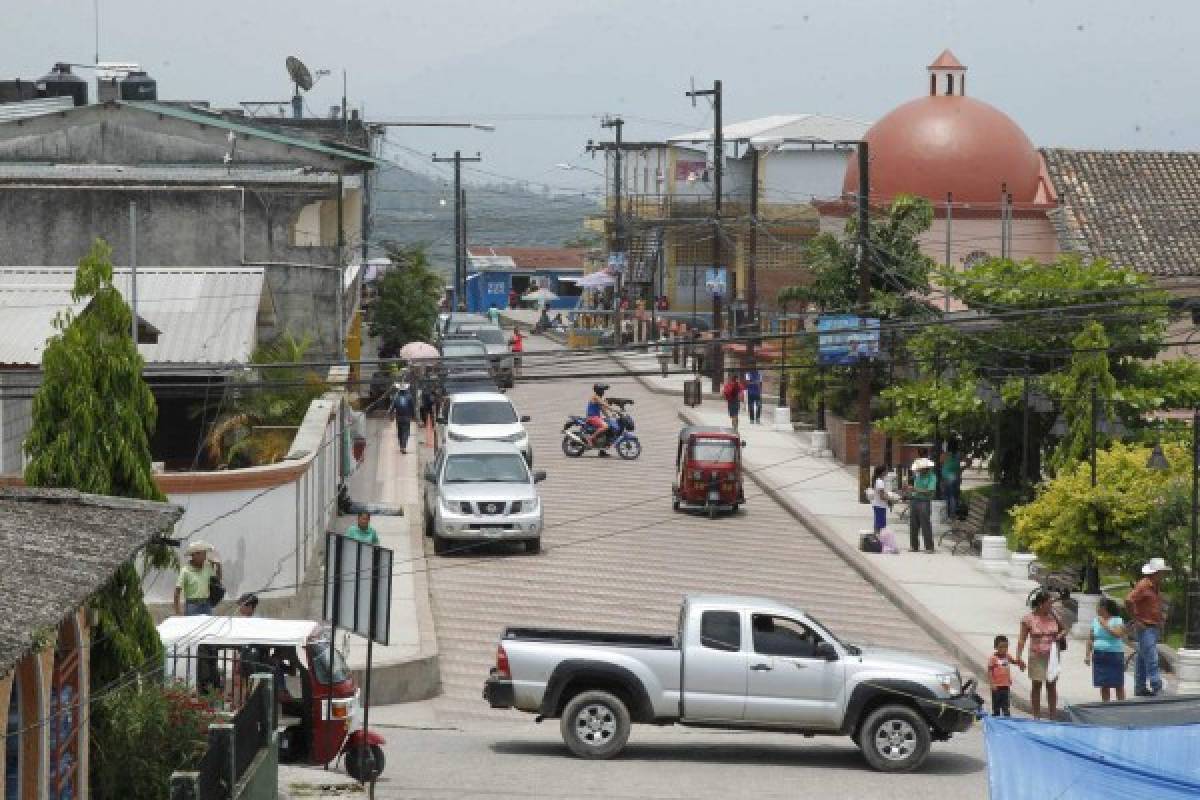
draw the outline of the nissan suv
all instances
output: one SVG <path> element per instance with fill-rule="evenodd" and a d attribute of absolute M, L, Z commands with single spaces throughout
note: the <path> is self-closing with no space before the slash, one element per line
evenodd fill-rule
<path fill-rule="evenodd" d="M 449 442 L 477 441 L 486 440 L 513 444 L 524 456 L 529 466 L 533 465 L 533 452 L 528 433 L 523 423 L 530 421 L 530 417 L 519 415 L 509 398 L 497 392 L 458 392 L 449 396 L 438 419 L 438 445 L 442 446 Z"/>
<path fill-rule="evenodd" d="M 470 550 L 469 544 L 493 541 L 521 541 L 527 553 L 540 553 L 544 511 L 534 485 L 546 478 L 543 471 L 532 472 L 518 449 L 510 443 L 484 441 L 460 442 L 452 441 L 426 466 L 422 489 L 424 534 L 432 538 L 435 554 L 443 555 L 458 549 Z"/>

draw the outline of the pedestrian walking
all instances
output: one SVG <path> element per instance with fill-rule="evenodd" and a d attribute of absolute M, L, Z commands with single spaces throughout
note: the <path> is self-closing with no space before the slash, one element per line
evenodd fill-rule
<path fill-rule="evenodd" d="M 364 511 L 358 513 L 356 522 L 347 529 L 345 536 L 356 541 L 362 542 L 373 545 L 379 545 L 379 538 L 377 533 L 370 523 L 371 517 L 370 513 Z"/>
<path fill-rule="evenodd" d="M 873 528 L 877 535 L 887 524 L 887 513 L 893 500 L 886 485 L 887 466 L 881 465 L 874 468 L 872 479 L 872 487 L 870 491 L 870 503 L 873 514 Z"/>
<path fill-rule="evenodd" d="M 487 312 L 487 316 L 492 325 L 499 326 L 499 310 L 495 303 L 491 303 Z"/>
<path fill-rule="evenodd" d="M 727 404 L 728 413 L 734 430 L 738 431 L 740 410 L 743 394 L 743 387 L 739 378 L 736 373 L 731 373 L 720 391 Z"/>
<path fill-rule="evenodd" d="M 1065 631 L 1060 621 L 1053 611 L 1051 594 L 1043 589 L 1039 589 L 1034 592 L 1030 602 L 1032 610 L 1022 618 L 1016 656 L 1020 660 L 1027 640 L 1029 644 L 1028 674 L 1032 684 L 1031 704 L 1035 720 L 1042 717 L 1041 690 L 1045 684 L 1047 712 L 1046 718 L 1055 719 L 1057 709 L 1057 675 L 1047 674 L 1052 656 L 1057 656 Z"/>
<path fill-rule="evenodd" d="M 389 417 L 395 421 L 399 446 L 402 454 L 406 454 L 412 422 L 415 410 L 410 388 L 407 383 L 397 383 L 389 411 Z"/>
<path fill-rule="evenodd" d="M 913 476 L 910 488 L 910 507 L 909 520 L 910 548 L 912 552 L 919 552 L 922 540 L 927 553 L 934 553 L 934 545 L 931 514 L 931 506 L 936 490 L 936 477 L 933 472 L 934 462 L 928 458 L 919 456 L 912 465 Z"/>
<path fill-rule="evenodd" d="M 1154 696 L 1161 693 L 1163 684 L 1159 668 L 1158 644 L 1164 619 L 1162 608 L 1161 584 L 1166 572 L 1172 571 L 1163 559 L 1155 557 L 1142 567 L 1143 577 L 1126 599 L 1126 609 L 1130 620 L 1133 624 L 1137 643 L 1137 654 L 1135 670 L 1135 696 Z"/>
<path fill-rule="evenodd" d="M 419 418 L 420 424 L 425 433 L 425 446 L 433 447 L 433 432 L 434 412 L 437 402 L 437 390 L 431 381 L 427 381 L 425 385 L 420 391 L 419 406 Z"/>
<path fill-rule="evenodd" d="M 752 366 L 744 375 L 744 382 L 749 419 L 752 424 L 761 424 L 762 400 L 762 387 L 763 383 L 762 376 L 756 366 Z"/>
<path fill-rule="evenodd" d="M 520 374 L 521 366 L 521 355 L 524 349 L 524 341 L 520 329 L 514 329 L 513 336 L 510 345 L 510 350 L 514 356 L 514 375 Z"/>
<path fill-rule="evenodd" d="M 948 443 L 946 452 L 942 456 L 941 475 L 943 495 L 945 499 L 947 517 L 951 522 L 957 518 L 960 501 L 962 470 L 962 464 L 958 453 L 959 447 L 957 440 L 952 440 Z"/>
<path fill-rule="evenodd" d="M 187 562 L 181 567 L 174 594 L 174 610 L 176 615 L 210 615 L 213 609 L 212 596 L 213 580 L 222 581 L 222 565 L 211 545 L 199 540 L 189 544 L 186 550 Z"/>
<path fill-rule="evenodd" d="M 665 340 L 660 339 L 656 346 L 656 357 L 660 366 L 661 374 L 664 379 L 668 377 L 669 365 L 671 357 L 670 349 Z"/>
<path fill-rule="evenodd" d="M 1118 702 L 1126 699 L 1124 684 L 1124 646 L 1125 628 L 1118 605 L 1112 598 L 1104 597 L 1099 602 L 1096 617 L 1092 620 L 1091 630 L 1086 646 L 1084 663 L 1092 666 L 1093 686 L 1100 689 L 1102 702 L 1109 702 L 1114 689 Z"/>
<path fill-rule="evenodd" d="M 1008 653 L 1009 641 L 1005 635 L 997 635 L 994 639 L 994 651 L 988 660 L 987 667 L 992 703 L 992 717 L 1011 716 L 1011 688 L 1012 684 L 1011 665 L 1015 664 L 1024 671 L 1026 665 L 1018 658 L 1011 658 Z"/>

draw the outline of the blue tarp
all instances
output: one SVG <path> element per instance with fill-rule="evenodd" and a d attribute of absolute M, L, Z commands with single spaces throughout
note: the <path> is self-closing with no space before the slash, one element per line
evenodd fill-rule
<path fill-rule="evenodd" d="M 988 764 L 990 800 L 1094 800 L 1098 798 L 1154 798 L 1158 800 L 1195 800 L 1200 794 L 1200 725 L 1149 727 L 1101 727 L 988 717 L 983 721 Z"/>

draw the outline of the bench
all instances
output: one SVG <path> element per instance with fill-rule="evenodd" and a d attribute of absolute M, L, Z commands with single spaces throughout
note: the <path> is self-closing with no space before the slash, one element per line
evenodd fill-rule
<path fill-rule="evenodd" d="M 951 527 L 939 537 L 938 545 L 948 538 L 953 542 L 951 553 L 954 554 L 960 545 L 966 545 L 968 552 L 974 548 L 976 539 L 985 533 L 989 506 L 989 499 L 977 494 L 971 497 L 968 504 L 968 513 L 965 520 L 955 519 L 951 521 Z"/>

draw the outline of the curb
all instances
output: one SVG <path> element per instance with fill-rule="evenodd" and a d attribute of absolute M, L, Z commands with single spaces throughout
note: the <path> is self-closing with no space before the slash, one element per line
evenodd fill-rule
<path fill-rule="evenodd" d="M 772 487 L 757 472 L 747 470 L 749 477 L 766 495 L 774 500 L 869 583 L 898 607 L 957 660 L 980 676 L 986 676 L 988 655 L 981 653 L 958 634 L 935 623 L 935 615 L 905 589 L 885 575 L 806 508 Z M 1033 713 L 1028 697 L 1014 686 L 1013 705 L 1027 713 Z M 688 424 L 697 424 L 690 411 L 680 410 L 679 419 Z"/>

